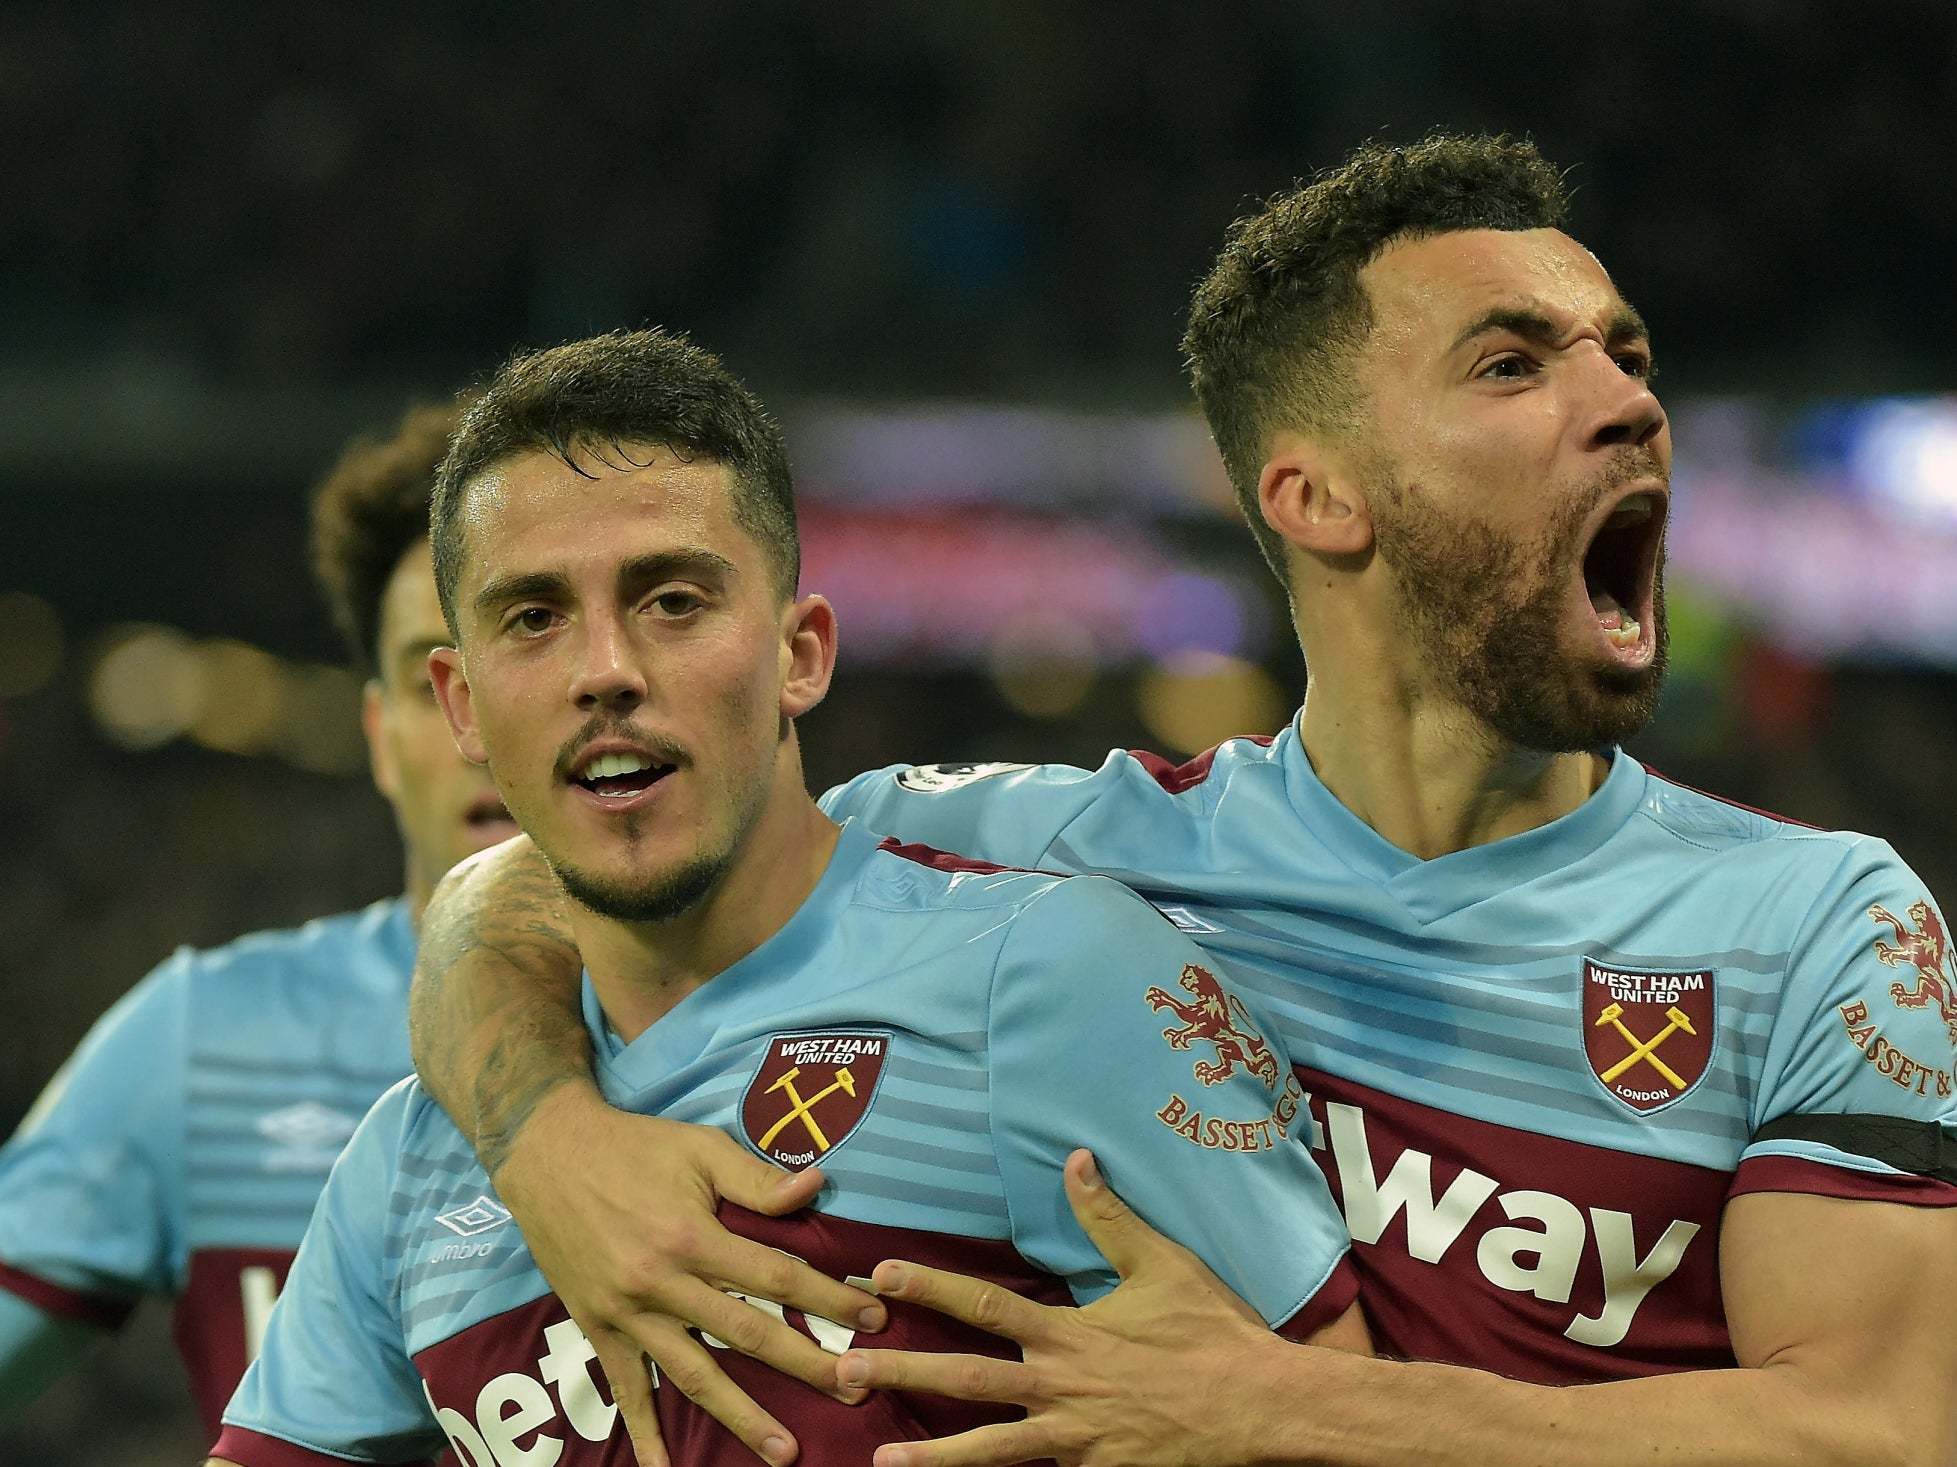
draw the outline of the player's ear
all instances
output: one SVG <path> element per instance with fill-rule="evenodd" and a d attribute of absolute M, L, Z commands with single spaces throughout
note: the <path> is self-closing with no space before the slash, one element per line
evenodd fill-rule
<path fill-rule="evenodd" d="M 368 749 L 371 776 L 378 791 L 392 802 L 397 797 L 399 789 L 399 772 L 391 741 L 385 736 L 387 712 L 384 690 L 378 678 L 370 678 L 363 687 L 361 722 Z"/>
<path fill-rule="evenodd" d="M 487 764 L 488 757 L 476 718 L 471 691 L 459 651 L 452 647 L 441 646 L 430 650 L 428 666 L 435 694 L 444 712 L 459 752 L 472 763 Z"/>
<path fill-rule="evenodd" d="M 790 604 L 782 615 L 780 712 L 785 719 L 794 719 L 816 707 L 826 695 L 832 679 L 837 649 L 837 620 L 832 606 L 820 595 L 812 595 Z"/>
<path fill-rule="evenodd" d="M 1339 454 L 1331 452 L 1317 437 L 1289 429 L 1275 433 L 1258 481 L 1258 503 L 1265 523 L 1289 544 L 1311 555 L 1340 557 L 1357 555 L 1371 549 L 1373 532 L 1369 506 L 1358 476 Z"/>

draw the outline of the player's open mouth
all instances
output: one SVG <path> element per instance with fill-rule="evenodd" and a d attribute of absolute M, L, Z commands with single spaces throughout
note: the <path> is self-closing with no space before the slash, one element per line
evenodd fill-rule
<path fill-rule="evenodd" d="M 1605 645 L 1616 660 L 1635 665 L 1649 661 L 1655 642 L 1653 631 L 1656 571 L 1667 509 L 1667 496 L 1662 492 L 1646 491 L 1629 494 L 1615 505 L 1593 537 L 1582 563 L 1584 590 Z"/>
<path fill-rule="evenodd" d="M 633 803 L 674 770 L 675 766 L 630 749 L 598 752 L 587 752 L 573 769 L 569 781 L 606 805 L 625 806 Z"/>

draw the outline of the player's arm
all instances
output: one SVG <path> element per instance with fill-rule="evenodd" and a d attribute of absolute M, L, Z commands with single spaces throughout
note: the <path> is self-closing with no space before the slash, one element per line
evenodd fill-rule
<path fill-rule="evenodd" d="M 727 1287 L 876 1331 L 886 1316 L 876 1299 L 722 1228 L 714 1212 L 722 1198 L 767 1215 L 793 1211 L 813 1199 L 823 1183 L 818 1170 L 785 1175 L 717 1130 L 627 1114 L 608 1105 L 595 1087 L 579 1004 L 581 961 L 562 911 L 562 890 L 529 839 L 520 836 L 458 867 L 439 886 L 425 914 L 411 1003 L 414 1056 L 421 1079 L 473 1146 L 520 1226 L 541 1271 L 592 1344 L 645 1463 L 661 1461 L 645 1356 L 674 1384 L 768 1461 L 793 1453 L 791 1433 L 755 1405 L 685 1333 L 698 1328 L 819 1388 L 834 1390 L 833 1358 L 785 1322 L 749 1308 L 728 1312 Z"/>
<path fill-rule="evenodd" d="M 49 1085 L 16 1134 L 0 1152 L 0 1420 L 13 1414 L 120 1326 L 141 1294 L 167 1292 L 171 1286 L 172 1148 L 181 1131 L 184 1012 L 192 955 L 184 952 L 151 974 L 104 1015 Z"/>
<path fill-rule="evenodd" d="M 329 1176 L 277 1304 L 269 1317 L 261 1348 L 227 1407 L 211 1459 L 244 1467 L 333 1467 L 348 1460 L 379 1463 L 425 1463 L 443 1448 L 445 1439 L 407 1349 L 390 1272 L 389 1210 L 404 1142 L 418 1115 L 432 1114 L 409 1081 L 385 1092 L 363 1119 Z"/>
<path fill-rule="evenodd" d="M 1379 1360 L 1289 1344 L 1246 1324 L 1242 1305 L 1188 1251 L 1146 1226 L 1107 1186 L 1092 1183 L 1084 1154 L 1068 1167 L 1068 1195 L 1081 1225 L 1120 1270 L 1124 1282 L 1103 1304 L 1126 1300 L 1120 1328 L 1108 1328 L 1089 1310 L 1047 1310 L 975 1280 L 885 1264 L 875 1274 L 884 1295 L 926 1304 L 1020 1342 L 1028 1364 L 983 1363 L 942 1392 L 974 1399 L 1029 1399 L 1028 1422 L 953 1439 L 879 1447 L 875 1467 L 1005 1464 L 1050 1455 L 1067 1464 L 1308 1464 L 1312 1467 L 1632 1467 L 1790 1467 L 1790 1463 L 1945 1467 L 1957 1446 L 1951 1415 L 1957 1353 L 1948 1324 L 1957 1296 L 1946 1261 L 1954 1241 L 1951 1211 L 1764 1193 L 1734 1201 L 1722 1246 L 1728 1316 L 1740 1368 L 1574 1387 L 1532 1386 L 1462 1367 Z M 915 1357 L 853 1350 L 840 1362 L 844 1377 L 873 1387 L 902 1384 Z"/>
<path fill-rule="evenodd" d="M 1912 877 L 1891 858 L 1864 861 L 1830 881 L 1796 944 L 1756 1098 L 1755 1129 L 1722 1221 L 1720 1264 L 1725 1315 L 1738 1367 L 1576 1387 L 1533 1386 L 1453 1366 L 1354 1359 L 1321 1350 L 1282 1350 L 1234 1326 L 1234 1304 L 1185 1251 L 1153 1231 L 1108 1189 L 1069 1189 L 1076 1214 L 1110 1258 L 1126 1258 L 1121 1289 L 1140 1313 L 1153 1297 L 1178 1303 L 1151 1311 L 1172 1329 L 1096 1332 L 1085 1312 L 1065 1320 L 1006 1305 L 972 1281 L 914 1271 L 884 1291 L 968 1318 L 975 1314 L 1051 1363 L 1039 1384 L 1047 1418 L 1083 1442 L 1140 1418 L 1167 1449 L 1130 1451 L 1122 1462 L 1175 1461 L 1524 1467 L 1582 1461 L 1594 1467 L 1764 1467 L 1768 1464 L 1948 1464 L 1957 1454 L 1957 1271 L 1948 1266 L 1957 1244 L 1957 1130 L 1933 1074 L 1921 1084 L 1852 1043 L 1848 1018 L 1883 1001 L 1894 1047 L 1923 1054 L 1950 1037 L 1936 1004 L 1904 1012 L 1891 998 L 1892 971 L 1873 956 L 1872 908 L 1908 915 Z M 1021 1460 L 932 1442 L 884 1450 L 878 1467 Z M 1125 1381 L 1186 1381 L 1166 1410 Z M 886 1383 L 875 1367 L 853 1373 L 866 1385 Z M 1063 1461 L 1114 1461 L 1090 1448 Z"/>
<path fill-rule="evenodd" d="M 978 1284 L 964 1318 L 1020 1342 L 1022 1361 L 853 1349 L 839 1363 L 839 1379 L 1021 1405 L 1027 1418 L 979 1429 L 931 1449 L 986 1454 L 974 1460 L 1146 1460 L 1153 1450 L 1197 1460 L 1208 1425 L 1175 1423 L 1184 1390 L 1207 1396 L 1221 1412 L 1244 1410 L 1242 1383 L 1217 1364 L 1270 1345 L 1306 1354 L 1295 1341 L 1370 1353 L 1343 1218 L 1297 1130 L 1306 1122 L 1302 1089 L 1264 1025 L 1202 952 L 1138 898 L 1106 880 L 1074 879 L 1046 893 L 1016 922 L 999 962 L 989 1005 L 989 1083 L 994 1148 L 1020 1253 L 1067 1280 L 1082 1309 L 1045 1308 Z M 1083 1204 L 1108 1193 L 1102 1171 L 1177 1245 L 1150 1231 L 1178 1259 L 1180 1274 L 1132 1273 L 1137 1257 L 1116 1238 L 1090 1235 L 1059 1205 L 1063 1191 Z M 973 1282 L 897 1261 L 875 1271 L 880 1286 L 930 1303 Z M 1188 1374 L 1172 1383 L 1150 1370 L 1158 1340 L 1177 1341 Z M 1083 1413 L 1062 1403 L 1068 1391 L 1095 1399 L 1109 1409 Z M 1081 1136 L 1093 1137 L 1094 1156 L 1071 1150 Z"/>

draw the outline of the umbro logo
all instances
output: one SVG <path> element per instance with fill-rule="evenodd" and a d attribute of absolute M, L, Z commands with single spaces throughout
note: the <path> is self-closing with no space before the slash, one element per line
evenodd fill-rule
<path fill-rule="evenodd" d="M 323 1171 L 329 1169 L 358 1125 L 357 1117 L 314 1101 L 305 1101 L 259 1116 L 253 1127 L 276 1147 L 265 1155 L 262 1163 L 267 1171 Z"/>
<path fill-rule="evenodd" d="M 470 1203 L 437 1216 L 437 1222 L 459 1236 L 470 1237 L 492 1230 L 511 1220 L 512 1214 L 497 1202 L 483 1194 Z"/>

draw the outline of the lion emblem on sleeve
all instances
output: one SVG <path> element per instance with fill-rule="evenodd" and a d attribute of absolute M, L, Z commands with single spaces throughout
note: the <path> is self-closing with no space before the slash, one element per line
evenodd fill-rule
<path fill-rule="evenodd" d="M 1877 959 L 1887 966 L 1914 968 L 1915 984 L 1891 983 L 1890 994 L 1900 1008 L 1920 1008 L 1935 1004 L 1953 1043 L 1957 1043 L 1957 976 L 1953 975 L 1945 932 L 1936 912 L 1927 901 L 1918 901 L 1907 908 L 1909 926 L 1878 903 L 1869 909 L 1870 918 L 1891 928 L 1896 938 L 1894 943 L 1878 938 L 1874 945 Z"/>
<path fill-rule="evenodd" d="M 1225 991 L 1216 976 L 1198 964 L 1185 964 L 1178 985 L 1193 998 L 1187 1003 L 1160 986 L 1150 986 L 1144 997 L 1153 1011 L 1169 1010 L 1180 1022 L 1180 1026 L 1161 1031 L 1173 1049 L 1188 1050 L 1200 1041 L 1214 1047 L 1214 1060 L 1196 1062 L 1193 1075 L 1205 1086 L 1213 1086 L 1230 1077 L 1240 1066 L 1258 1077 L 1273 1091 L 1278 1087 L 1279 1065 L 1273 1051 L 1253 1026 L 1243 1002 Z"/>

